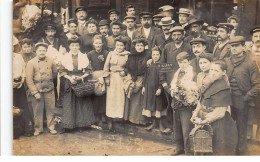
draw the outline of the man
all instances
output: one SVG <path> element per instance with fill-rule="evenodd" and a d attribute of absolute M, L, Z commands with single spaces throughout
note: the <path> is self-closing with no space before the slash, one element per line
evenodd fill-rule
<path fill-rule="evenodd" d="M 135 13 L 135 7 L 132 5 L 127 5 L 126 10 L 126 15 L 129 16 L 135 16 L 136 11 Z"/>
<path fill-rule="evenodd" d="M 100 34 L 101 34 L 105 37 L 108 37 L 109 29 L 109 24 L 107 20 L 101 20 L 98 25 L 99 30 Z"/>
<path fill-rule="evenodd" d="M 126 26 L 123 24 L 121 22 L 119 18 L 120 18 L 120 12 L 115 9 L 112 9 L 108 11 L 109 18 L 110 22 L 110 34 L 108 35 L 111 35 L 112 31 L 111 32 L 112 26 L 111 27 L 112 23 L 117 21 L 117 22 L 121 23 L 121 24 L 122 28 L 122 31 L 126 29 Z"/>
<path fill-rule="evenodd" d="M 258 93 L 260 89 L 260 84 L 258 70 L 256 63 L 244 50 L 245 40 L 243 36 L 235 36 L 228 42 L 231 46 L 231 57 L 225 59 L 227 66 L 227 73 L 229 80 L 231 89 L 232 101 L 231 113 L 233 118 L 236 122 L 238 131 L 238 140 L 237 151 L 236 149 L 238 155 L 245 155 L 247 148 L 247 128 L 248 116 L 249 108 L 256 105 L 256 97 L 258 97 Z"/>
<path fill-rule="evenodd" d="M 182 27 L 184 27 L 188 25 L 188 19 L 191 14 L 189 9 L 185 8 L 180 8 L 178 13 L 177 11 L 178 16 L 179 14 L 179 22 Z"/>
<path fill-rule="evenodd" d="M 127 27 L 127 29 L 122 32 L 122 35 L 127 36 L 132 40 L 133 34 L 136 29 L 135 24 L 136 26 L 135 20 L 136 22 L 136 17 L 134 16 L 126 16 L 124 19 L 125 23 Z"/>
<path fill-rule="evenodd" d="M 230 34 L 230 38 L 232 38 L 232 37 L 237 35 L 238 34 L 238 30 L 239 20 L 237 16 L 235 15 L 230 16 L 227 20 L 227 24 L 228 23 L 232 24 L 234 28 L 231 30 Z"/>
<path fill-rule="evenodd" d="M 193 68 L 194 73 L 195 71 L 194 75 L 194 78 L 196 81 L 197 75 L 200 71 L 201 73 L 201 70 L 199 66 L 199 57 L 202 53 L 206 53 L 206 40 L 201 38 L 197 38 L 193 39 L 190 43 L 191 47 L 192 47 L 192 51 L 194 55 L 191 61 L 190 60 L 190 64 Z"/>
<path fill-rule="evenodd" d="M 178 18 L 177 15 L 174 13 L 176 13 L 173 6 L 169 5 L 163 5 L 165 6 L 161 6 L 159 9 L 161 15 L 162 14 L 166 17 L 171 17 L 176 23 Z"/>
<path fill-rule="evenodd" d="M 161 19 L 166 16 L 162 15 L 164 14 L 157 14 L 153 16 L 153 22 L 154 24 L 153 25 L 158 28 L 160 28 L 162 27 L 157 24 L 161 21 Z"/>
<path fill-rule="evenodd" d="M 148 45 L 144 47 L 146 48 L 144 49 L 148 50 L 149 53 L 151 53 L 152 45 L 153 40 L 154 42 L 155 36 L 155 35 L 158 31 L 158 29 L 153 26 L 152 25 L 152 13 L 148 12 L 143 12 L 139 14 L 139 15 L 141 19 L 141 27 L 134 31 L 132 39 L 134 39 L 139 36 L 142 36 L 147 39 Z"/>
<path fill-rule="evenodd" d="M 206 44 L 207 49 L 206 49 L 210 54 L 213 50 L 214 44 L 212 40 L 205 35 L 202 31 L 202 26 L 204 22 L 203 20 L 199 20 L 195 18 L 191 18 L 189 21 L 188 25 L 184 27 L 185 30 L 189 32 L 189 36 L 186 37 L 184 41 L 187 43 L 190 43 L 191 40 L 195 38 L 201 38 L 205 39 L 207 43 L 206 42 L 207 46 Z"/>
<path fill-rule="evenodd" d="M 173 26 L 175 22 L 171 17 L 165 17 L 163 18 L 162 18 L 158 25 L 162 27 L 161 28 L 163 32 L 157 33 L 157 36 L 156 34 L 153 44 L 152 42 L 152 47 L 157 46 L 158 46 L 161 51 L 163 50 L 165 45 L 170 42 L 172 41 L 170 30 Z"/>
<path fill-rule="evenodd" d="M 230 34 L 234 26 L 228 23 L 219 23 L 217 26 L 217 39 L 218 43 L 215 46 L 213 52 L 213 58 L 216 60 L 223 59 L 227 57 L 230 57 L 230 47 L 231 49 L 229 42 L 228 44 Z"/>
<path fill-rule="evenodd" d="M 30 93 L 33 97 L 32 102 L 34 117 L 34 126 L 35 130 L 34 135 L 37 136 L 43 132 L 43 114 L 45 108 L 47 120 L 47 126 L 51 134 L 56 134 L 58 133 L 54 130 L 55 126 L 53 119 L 54 115 L 55 103 L 54 89 L 53 78 L 55 78 L 57 74 L 57 70 L 56 65 L 53 61 L 46 57 L 47 47 L 49 46 L 45 43 L 40 42 L 35 45 L 36 51 L 37 56 L 28 62 L 26 69 L 26 82 L 29 88 Z"/>
<path fill-rule="evenodd" d="M 77 16 L 78 28 L 77 33 L 81 35 L 83 35 L 87 33 L 88 33 L 86 25 L 87 21 L 86 16 L 87 18 L 87 9 L 83 6 L 81 6 L 75 9 L 76 18 Z"/>

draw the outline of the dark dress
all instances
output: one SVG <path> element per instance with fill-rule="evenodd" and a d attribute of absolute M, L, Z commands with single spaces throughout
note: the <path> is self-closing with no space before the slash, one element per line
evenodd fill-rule
<path fill-rule="evenodd" d="M 149 117 L 154 116 L 158 118 L 166 115 L 167 101 L 165 95 L 165 94 L 163 91 L 162 85 L 160 84 L 159 75 L 159 70 L 158 63 L 152 63 L 145 73 L 144 82 L 145 92 L 144 96 L 144 100 L 143 115 Z M 161 95 L 157 96 L 155 95 L 157 90 L 160 89 L 158 88 L 162 89 Z M 155 115 L 157 114 L 161 114 L 159 116 Z"/>
<path fill-rule="evenodd" d="M 105 61 L 107 57 L 109 51 L 103 50 L 99 53 L 98 53 L 94 50 L 92 50 L 92 51 L 88 53 L 88 57 L 91 62 L 91 65 L 93 72 L 98 71 L 103 71 Z M 100 96 L 93 95 L 91 96 L 93 104 L 94 112 L 95 115 L 99 115 L 104 114 L 105 116 L 106 110 L 106 94 Z M 99 57 L 102 56 L 104 57 L 104 61 L 99 60 L 98 57 Z"/>
<path fill-rule="evenodd" d="M 227 110 L 224 117 L 210 123 L 213 129 L 213 137 L 212 141 L 213 145 L 213 154 L 220 155 L 234 155 L 235 153 L 236 146 L 238 137 L 237 130 L 234 120 L 231 117 L 230 113 Z M 226 81 L 223 79 L 218 79 L 212 83 L 206 88 L 202 90 L 201 95 L 201 102 L 200 100 L 201 105 L 203 105 L 199 113 L 199 117 L 203 119 L 207 114 L 213 111 L 217 107 L 227 107 L 231 105 L 232 104 L 230 87 L 228 86 Z"/>
<path fill-rule="evenodd" d="M 70 76 L 73 75 L 81 76 L 84 74 L 82 70 L 78 70 L 78 56 L 72 56 L 73 62 L 73 69 L 75 69 L 71 72 L 66 69 L 63 67 L 61 67 L 61 82 L 64 82 L 64 87 L 61 92 L 62 103 L 63 107 L 62 120 L 62 127 L 64 128 L 68 128 L 70 129 L 78 127 L 84 127 L 89 126 L 94 123 L 95 118 L 94 116 L 93 107 L 91 99 L 91 97 L 76 97 L 71 87 L 71 82 L 63 76 L 66 74 Z M 90 72 L 90 69 L 87 68 L 83 70 L 87 71 L 85 72 Z M 86 80 L 88 77 L 84 79 Z"/>
<path fill-rule="evenodd" d="M 88 33 L 86 34 L 85 34 L 82 36 L 80 38 L 82 42 L 82 50 L 81 48 L 82 53 L 87 53 L 93 50 L 93 43 L 92 41 L 94 37 L 97 33 L 93 33 L 93 34 Z"/>

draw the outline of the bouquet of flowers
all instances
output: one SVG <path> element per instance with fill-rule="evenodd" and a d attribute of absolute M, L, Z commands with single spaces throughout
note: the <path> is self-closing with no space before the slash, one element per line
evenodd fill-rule
<path fill-rule="evenodd" d="M 37 6 L 33 5 L 26 5 L 22 15 L 22 26 L 25 30 L 25 31 L 35 26 L 36 25 L 38 20 L 40 19 L 41 15 L 41 11 Z"/>
<path fill-rule="evenodd" d="M 182 82 L 174 87 L 172 87 L 171 92 L 172 97 L 174 97 L 175 101 L 173 107 L 178 108 L 183 107 L 187 107 L 191 108 L 195 107 L 198 102 L 199 96 L 198 89 L 196 83 L 192 81 L 182 81 Z"/>

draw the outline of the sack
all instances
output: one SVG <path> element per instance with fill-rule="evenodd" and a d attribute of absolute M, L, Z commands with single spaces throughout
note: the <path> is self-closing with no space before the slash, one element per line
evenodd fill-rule
<path fill-rule="evenodd" d="M 100 96 L 106 93 L 106 86 L 103 76 L 103 71 L 94 71 L 92 74 L 92 78 L 93 80 L 97 80 L 98 81 L 94 83 L 94 94 L 98 96 Z"/>
<path fill-rule="evenodd" d="M 90 82 L 86 81 L 88 82 L 84 82 L 84 81 L 81 83 L 79 83 L 75 85 L 72 85 L 72 88 L 74 92 L 77 97 L 83 97 L 92 95 L 94 92 L 94 83 Z"/>

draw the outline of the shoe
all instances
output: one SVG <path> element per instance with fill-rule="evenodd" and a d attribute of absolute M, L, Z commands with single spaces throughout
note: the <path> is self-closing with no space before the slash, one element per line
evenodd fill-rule
<path fill-rule="evenodd" d="M 34 136 L 38 136 L 40 133 L 41 132 L 35 131 L 34 134 Z"/>
<path fill-rule="evenodd" d="M 181 154 L 185 154 L 184 150 L 175 151 L 174 149 L 174 152 L 170 155 L 173 156 L 180 155 Z"/>
<path fill-rule="evenodd" d="M 56 130 L 52 130 L 51 129 L 50 134 L 55 135 L 57 134 L 57 131 Z"/>
<path fill-rule="evenodd" d="M 163 130 L 159 130 L 163 133 L 166 134 L 168 134 L 172 132 L 170 128 L 167 128 Z"/>

